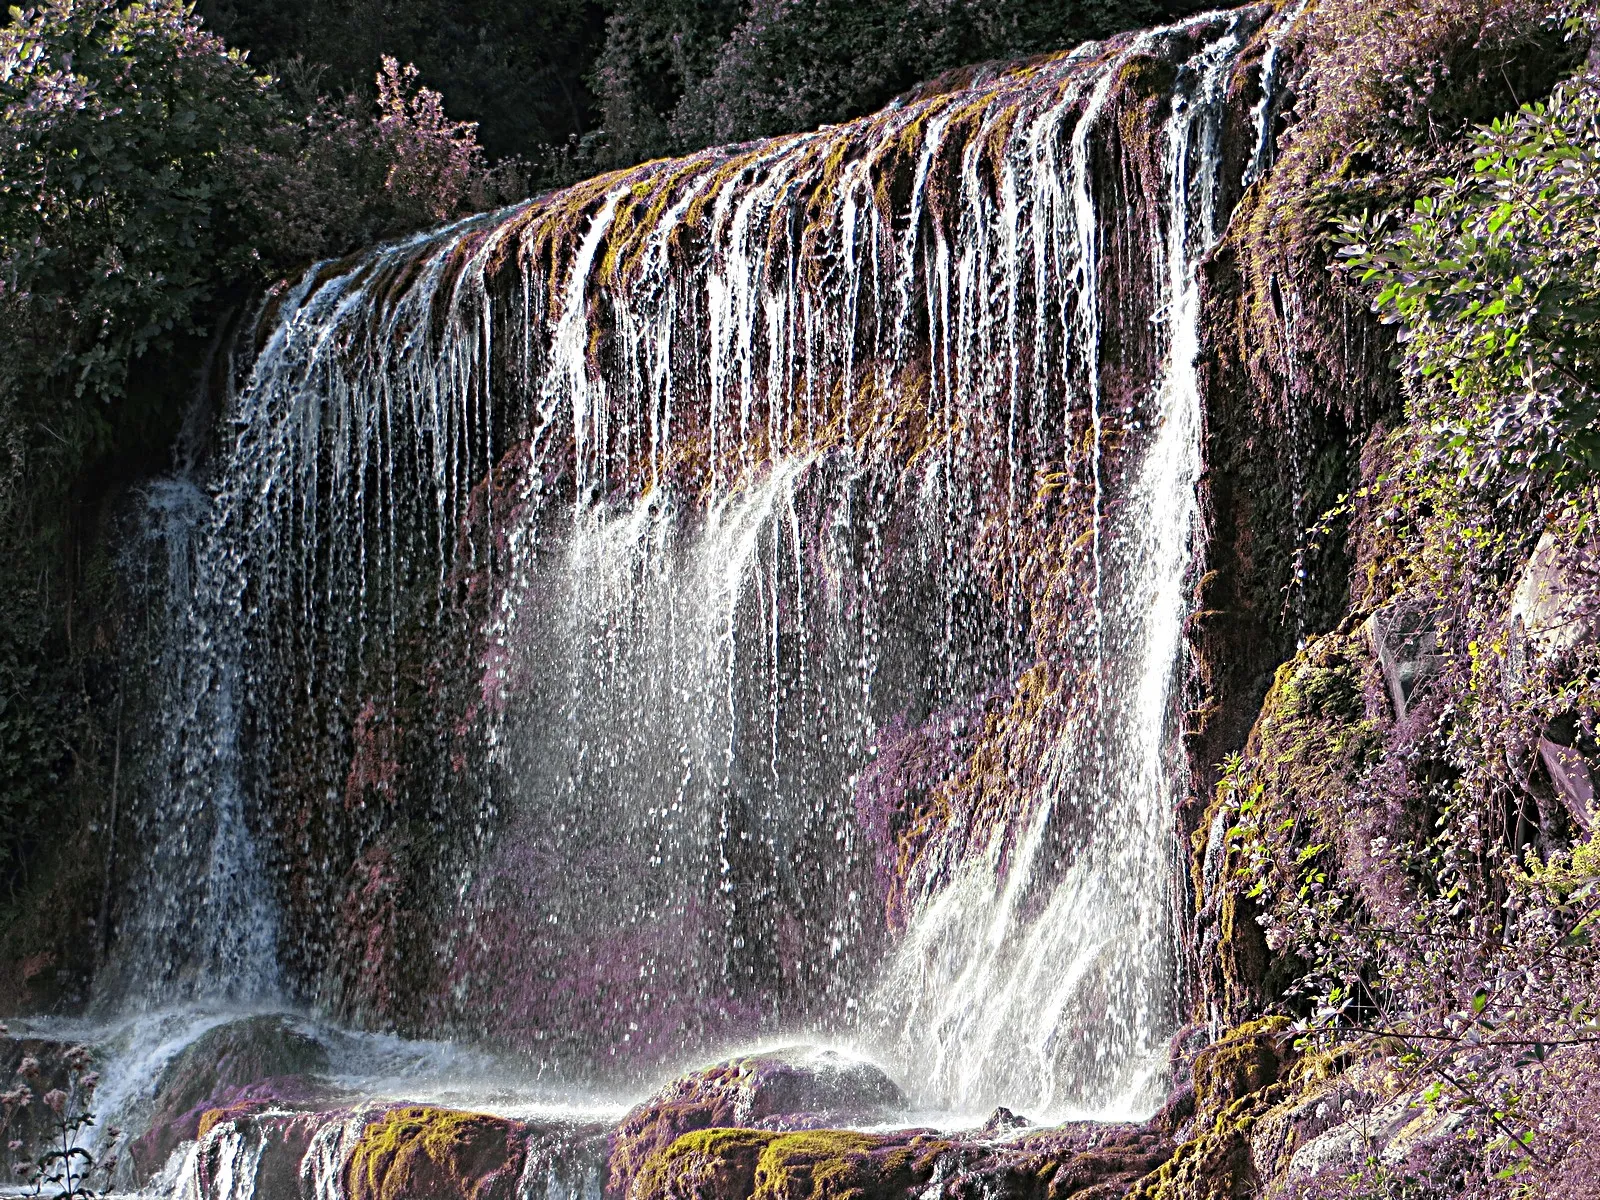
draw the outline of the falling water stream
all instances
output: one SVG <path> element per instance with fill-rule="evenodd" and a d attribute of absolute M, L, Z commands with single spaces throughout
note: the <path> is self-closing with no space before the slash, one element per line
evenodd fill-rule
<path fill-rule="evenodd" d="M 208 464 L 149 493 L 171 578 L 137 812 L 146 853 L 125 882 L 104 1007 L 278 1008 L 495 1047 L 542 1079 L 619 1094 L 734 1046 L 799 1038 L 849 1045 L 885 1064 L 920 1109 L 977 1114 L 1003 1103 L 1040 1118 L 1146 1115 L 1159 1103 L 1179 1002 L 1173 809 L 1186 788 L 1180 739 L 1183 631 L 1195 557 L 1201 435 L 1199 263 L 1220 237 L 1243 176 L 1271 154 L 1228 160 L 1224 132 L 1257 121 L 1268 141 L 1283 17 L 1259 5 L 936 86 L 852 124 L 644 166 L 315 269 L 269 299 Z M 1271 36 L 1259 112 L 1233 112 L 1246 48 Z"/>

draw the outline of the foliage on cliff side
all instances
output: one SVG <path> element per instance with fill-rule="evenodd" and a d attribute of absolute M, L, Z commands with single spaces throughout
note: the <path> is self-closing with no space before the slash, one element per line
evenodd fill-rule
<path fill-rule="evenodd" d="M 1228 765 L 1214 811 L 1225 825 L 1225 886 L 1242 907 L 1229 919 L 1260 922 L 1272 965 L 1300 978 L 1258 993 L 1257 1001 L 1298 1015 L 1308 1043 L 1355 1044 L 1391 1063 L 1383 1086 L 1362 1093 L 1374 1113 L 1388 1106 L 1426 1132 L 1396 1149 L 1374 1141 L 1368 1158 L 1333 1160 L 1284 1195 L 1498 1196 L 1587 1194 L 1596 1173 L 1595 1081 L 1600 1067 L 1600 963 L 1591 938 L 1600 892 L 1590 788 L 1600 707 L 1595 540 L 1596 247 L 1600 225 L 1594 194 L 1596 79 L 1584 74 L 1541 102 L 1420 150 L 1400 171 L 1423 195 L 1344 226 L 1344 258 L 1375 307 L 1398 327 L 1404 409 L 1369 437 L 1361 485 L 1346 506 L 1355 561 L 1349 617 L 1285 665 L 1243 754 Z M 1416 171 L 1427 162 L 1451 172 L 1431 183 Z"/>
<path fill-rule="evenodd" d="M 1406 365 L 1420 377 L 1411 390 L 1445 453 L 1436 465 L 1526 491 L 1547 480 L 1562 488 L 1581 487 L 1600 465 L 1600 226 L 1600 98 L 1591 79 L 1584 79 L 1478 132 L 1467 142 L 1473 154 L 1471 170 L 1441 181 L 1402 222 L 1392 212 L 1348 225 L 1343 257 L 1378 292 L 1377 308 L 1402 328 Z"/>

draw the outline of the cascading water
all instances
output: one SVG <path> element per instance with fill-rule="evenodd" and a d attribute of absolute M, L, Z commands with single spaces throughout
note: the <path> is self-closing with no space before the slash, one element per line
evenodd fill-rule
<path fill-rule="evenodd" d="M 1005 1101 L 1040 1111 L 1140 1112 L 1156 1101 L 1176 1004 L 1172 813 L 1185 785 L 1175 745 L 1179 719 L 1177 686 L 1200 468 L 1199 261 L 1219 236 L 1218 174 L 1228 72 L 1252 26 L 1243 21 L 1182 65 L 1164 130 L 1166 207 L 1153 261 L 1163 345 L 1149 440 L 1132 469 L 1126 506 L 1096 527 L 1095 708 L 1082 716 L 1088 734 L 1055 740 L 1033 805 L 1014 814 L 1023 832 L 1002 825 L 919 910 L 878 992 L 899 1033 L 901 1061 L 925 1061 L 933 1096 L 979 1108 Z M 1026 904 L 1048 863 L 1048 827 L 1067 813 L 1075 819 L 1073 861 L 1058 879 L 1045 875 L 1046 899 Z M 1099 93 L 1079 117 L 1071 144 L 1085 146 L 1104 101 Z M 1105 78 L 1171 33 L 1146 34 L 1106 68 Z M 1091 203 L 1081 150 L 1075 160 L 1080 212 Z M 1092 263 L 1094 232 L 1084 238 L 1083 258 Z"/>
<path fill-rule="evenodd" d="M 1182 791 L 1178 685 L 1200 466 L 1199 262 L 1220 235 L 1245 168 L 1225 147 L 1235 81 L 1274 20 L 1264 4 L 934 87 L 853 124 L 643 167 L 317 269 L 272 299 L 201 497 L 185 493 L 160 707 L 140 804 L 150 850 L 126 889 L 112 973 L 126 994 L 306 1003 L 347 1021 L 485 1040 L 569 1079 L 638 1078 L 737 1042 L 803 1033 L 850 1042 L 890 1062 L 921 1105 L 959 1110 L 1014 1104 L 1038 1116 L 1151 1110 L 1177 1005 L 1172 807 Z"/>

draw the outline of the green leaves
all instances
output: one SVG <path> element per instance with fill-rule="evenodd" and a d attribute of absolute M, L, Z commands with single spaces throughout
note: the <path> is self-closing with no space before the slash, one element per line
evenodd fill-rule
<path fill-rule="evenodd" d="M 1415 378 L 1444 386 L 1413 388 L 1423 417 L 1438 431 L 1440 450 L 1471 479 L 1579 486 L 1600 468 L 1600 430 L 1595 424 L 1600 392 L 1600 102 L 1591 83 L 1581 80 L 1559 89 L 1549 104 L 1534 104 L 1476 131 L 1471 175 L 1438 180 L 1432 193 L 1416 200 L 1410 220 L 1401 226 L 1391 214 L 1366 214 L 1344 224 L 1337 238 L 1341 264 L 1375 290 L 1375 309 L 1388 321 L 1402 326 L 1406 365 Z"/>
<path fill-rule="evenodd" d="M 392 64 L 385 108 L 369 112 L 357 99 L 295 98 L 201 26 L 191 5 L 180 0 L 62 0 L 17 13 L 0 34 L 0 410 L 8 415 L 5 436 L 39 472 L 29 487 L 65 486 L 75 472 L 112 444 L 117 429 L 146 429 L 156 441 L 171 424 L 170 388 L 129 388 L 130 371 L 141 358 L 180 355 L 187 339 L 207 333 L 217 299 L 367 243 L 512 199 L 518 181 L 486 170 L 471 125 L 448 120 L 441 96 L 420 86 L 415 69 Z"/>

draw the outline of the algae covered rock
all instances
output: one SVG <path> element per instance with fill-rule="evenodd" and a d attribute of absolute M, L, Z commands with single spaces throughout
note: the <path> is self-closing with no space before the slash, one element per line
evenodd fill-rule
<path fill-rule="evenodd" d="M 1223 1039 L 1198 1051 L 1194 1058 L 1193 1071 L 1196 1126 L 1209 1126 L 1230 1106 L 1275 1082 L 1295 1057 L 1290 1021 L 1284 1017 L 1269 1017 L 1239 1026 Z"/>
<path fill-rule="evenodd" d="M 916 1129 L 877 1133 L 830 1129 L 797 1130 L 709 1129 L 687 1134 L 649 1157 L 629 1187 L 626 1200 L 808 1200 L 815 1197 L 855 1197 L 887 1200 L 992 1197 L 1014 1200 L 1112 1200 L 1167 1160 L 1173 1147 L 1164 1134 L 1149 1127 L 1081 1122 L 1015 1137 L 1016 1129 L 1003 1130 L 999 1142 L 988 1127 L 966 1134 L 942 1134 Z"/>
<path fill-rule="evenodd" d="M 615 1192 L 632 1200 L 727 1200 L 752 1196 L 758 1163 L 768 1146 L 779 1136 L 775 1131 L 720 1128 L 712 1128 L 687 1133 L 649 1156 L 640 1164 L 640 1170 L 626 1182 L 626 1190 Z"/>
<path fill-rule="evenodd" d="M 743 1129 L 708 1129 L 685 1135 L 648 1159 L 626 1193 L 628 1200 L 794 1200 L 823 1196 L 902 1197 L 924 1190 L 937 1175 L 950 1173 L 948 1163 L 941 1172 L 942 1157 L 952 1148 L 949 1142 L 917 1132 L 881 1135 L 839 1130 L 782 1131 Z"/>
<path fill-rule="evenodd" d="M 1190 1137 L 1128 1194 L 1143 1200 L 1218 1200 L 1252 1194 L 1259 1180 L 1253 1156 L 1251 1135 L 1256 1123 L 1289 1095 L 1289 1079 L 1297 1060 L 1288 1018 L 1269 1017 L 1239 1025 L 1220 1040 L 1196 1052 L 1193 1059 L 1193 1120 Z"/>
<path fill-rule="evenodd" d="M 682 1135 L 710 1129 L 741 1128 L 781 1129 L 828 1124 L 847 1125 L 879 1122 L 907 1105 L 900 1088 L 877 1065 L 830 1050 L 811 1047 L 792 1047 L 730 1059 L 674 1080 L 628 1114 L 613 1136 L 610 1164 L 610 1188 L 615 1194 L 624 1194 L 650 1155 L 673 1145 Z"/>
<path fill-rule="evenodd" d="M 675 1080 L 627 1116 L 612 1139 L 609 1194 L 616 1200 L 805 1200 L 813 1197 L 926 1198 L 985 1196 L 1022 1200 L 1073 1197 L 1082 1200 L 1111 1200 L 1163 1165 L 1173 1153 L 1174 1142 L 1166 1126 L 1079 1122 L 1041 1129 L 1002 1108 L 979 1128 L 959 1134 L 917 1128 L 865 1133 L 859 1127 L 904 1107 L 904 1098 L 891 1080 L 871 1064 L 816 1050 L 798 1049 L 731 1060 Z M 1254 1077 L 1277 1028 L 1244 1038 L 1250 1048 L 1208 1067 L 1207 1087 L 1231 1088 L 1231 1072 Z"/>
<path fill-rule="evenodd" d="M 365 1127 L 345 1169 L 345 1195 L 351 1200 L 399 1200 L 406 1197 L 462 1198 L 466 1200 L 514 1200 L 523 1166 L 527 1130 L 522 1123 L 494 1116 L 423 1106 L 396 1107 Z"/>

